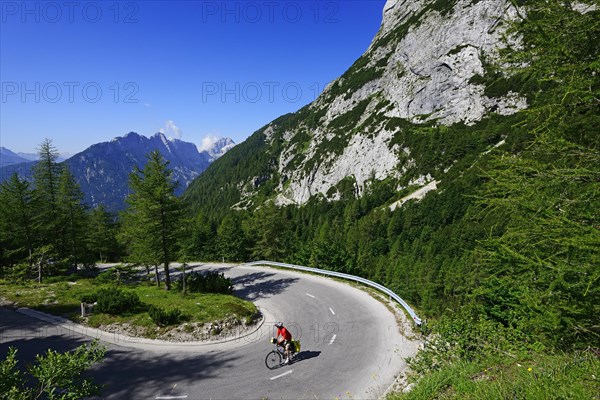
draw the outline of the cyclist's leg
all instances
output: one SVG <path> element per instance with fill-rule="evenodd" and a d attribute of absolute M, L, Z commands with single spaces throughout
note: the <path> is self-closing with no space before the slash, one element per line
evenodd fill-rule
<path fill-rule="evenodd" d="M 286 351 L 286 357 L 291 360 L 292 356 L 291 347 L 291 343 L 290 341 L 286 341 L 285 349 Z"/>

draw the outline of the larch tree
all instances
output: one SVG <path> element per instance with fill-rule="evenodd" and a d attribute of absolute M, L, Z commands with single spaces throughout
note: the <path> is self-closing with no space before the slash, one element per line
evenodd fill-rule
<path fill-rule="evenodd" d="M 91 211 L 88 223 L 89 229 L 89 243 L 90 251 L 102 262 L 106 262 L 110 255 L 118 252 L 118 245 L 116 237 L 117 228 L 113 216 L 107 211 L 103 205 L 100 205 Z"/>
<path fill-rule="evenodd" d="M 33 192 L 28 182 L 19 178 L 15 172 L 8 181 L 4 181 L 0 187 L 0 216 L 1 224 L 0 241 L 5 243 L 4 247 L 7 252 L 5 256 L 10 263 L 13 260 L 21 260 L 25 255 L 31 267 L 33 261 L 34 241 L 35 237 L 34 224 Z"/>
<path fill-rule="evenodd" d="M 75 268 L 85 253 L 87 216 L 83 201 L 83 193 L 67 166 L 64 165 L 59 179 L 58 190 L 58 208 L 60 223 L 64 231 L 64 247 L 73 268 Z"/>
<path fill-rule="evenodd" d="M 50 139 L 45 139 L 38 148 L 39 160 L 33 168 L 33 184 L 34 188 L 33 195 L 36 210 L 35 219 L 35 228 L 38 233 L 43 244 L 43 249 L 38 249 L 34 252 L 38 266 L 38 280 L 42 280 L 43 267 L 49 259 L 55 256 L 64 257 L 66 252 L 64 245 L 64 230 L 60 223 L 58 201 L 58 191 L 61 172 L 61 167 L 57 162 L 59 155 L 57 150 Z"/>
<path fill-rule="evenodd" d="M 177 183 L 172 180 L 172 172 L 168 167 L 168 162 L 164 160 L 158 151 L 153 151 L 148 156 L 148 161 L 142 171 L 137 167 L 130 176 L 130 187 L 132 191 L 127 200 L 129 207 L 127 211 L 125 220 L 127 236 L 131 239 L 130 246 L 133 254 L 147 262 L 151 261 L 153 265 L 163 264 L 165 277 L 165 289 L 170 290 L 171 284 L 169 264 L 177 255 L 177 245 L 182 219 L 182 209 L 180 201 L 174 194 Z"/>

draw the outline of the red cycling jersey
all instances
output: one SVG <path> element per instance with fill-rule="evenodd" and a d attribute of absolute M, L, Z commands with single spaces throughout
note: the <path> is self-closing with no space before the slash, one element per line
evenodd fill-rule
<path fill-rule="evenodd" d="M 284 327 L 280 327 L 282 328 L 277 328 L 277 336 L 282 336 L 284 340 L 290 341 L 292 340 L 292 336 L 290 332 Z"/>

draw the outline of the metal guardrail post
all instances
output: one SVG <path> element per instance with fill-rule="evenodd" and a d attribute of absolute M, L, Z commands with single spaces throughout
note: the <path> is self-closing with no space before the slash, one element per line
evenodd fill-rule
<path fill-rule="evenodd" d="M 286 268 L 304 271 L 351 280 L 357 282 L 370 286 L 388 295 L 397 302 L 409 313 L 416 325 L 421 326 L 422 321 L 416 314 L 414 310 L 401 298 L 396 294 L 382 285 L 366 279 L 348 274 L 297 265 L 262 260 L 260 261 L 251 262 L 244 264 L 249 266 L 256 265 L 263 265 Z"/>

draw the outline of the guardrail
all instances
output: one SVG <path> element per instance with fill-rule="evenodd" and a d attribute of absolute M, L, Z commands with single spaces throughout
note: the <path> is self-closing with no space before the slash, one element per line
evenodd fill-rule
<path fill-rule="evenodd" d="M 392 291 L 381 285 L 372 281 L 359 277 L 343 273 L 332 271 L 313 268 L 297 265 L 262 260 L 260 261 L 250 262 L 243 265 L 250 265 L 248 266 L 259 265 L 263 265 L 286 268 L 304 271 L 351 280 L 354 281 L 359 282 L 372 287 L 388 295 L 397 302 L 409 313 L 416 325 L 420 326 L 422 322 L 415 312 L 405 301 Z"/>

